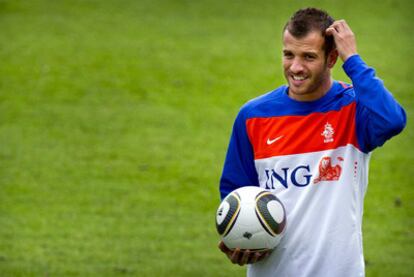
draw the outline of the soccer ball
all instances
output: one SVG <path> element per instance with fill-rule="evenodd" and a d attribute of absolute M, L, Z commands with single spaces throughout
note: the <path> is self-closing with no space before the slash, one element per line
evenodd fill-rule
<path fill-rule="evenodd" d="M 278 198 L 271 192 L 259 187 L 253 186 L 246 186 L 235 190 L 225 197 L 218 208 L 216 215 L 216 228 L 224 243 L 228 248 L 233 249 L 237 248 L 242 249 L 256 250 L 256 251 L 275 248 L 280 242 L 286 223 L 286 214 L 284 206 Z"/>

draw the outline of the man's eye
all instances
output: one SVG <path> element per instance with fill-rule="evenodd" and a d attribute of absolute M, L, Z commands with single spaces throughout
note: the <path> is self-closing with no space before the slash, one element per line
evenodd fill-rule
<path fill-rule="evenodd" d="M 293 54 L 291 53 L 285 53 L 283 54 L 285 58 L 292 58 L 293 56 Z"/>
<path fill-rule="evenodd" d="M 310 60 L 314 60 L 315 58 L 315 56 L 311 55 L 305 55 L 305 59 Z"/>

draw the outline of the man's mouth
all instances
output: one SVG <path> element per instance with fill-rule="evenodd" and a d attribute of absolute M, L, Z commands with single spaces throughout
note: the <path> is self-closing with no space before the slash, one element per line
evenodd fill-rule
<path fill-rule="evenodd" d="M 292 75 L 292 78 L 297 81 L 301 81 L 306 79 L 305 76 Z"/>
<path fill-rule="evenodd" d="M 307 76 L 303 75 L 293 75 L 292 73 L 291 78 L 291 85 L 297 86 L 301 86 L 307 79 Z"/>

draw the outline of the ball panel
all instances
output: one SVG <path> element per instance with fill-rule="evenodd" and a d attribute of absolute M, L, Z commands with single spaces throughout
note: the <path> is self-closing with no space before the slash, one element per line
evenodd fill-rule
<path fill-rule="evenodd" d="M 221 205 L 219 207 L 217 211 L 216 218 L 216 223 L 220 224 L 218 225 L 222 224 L 226 217 L 230 209 L 230 205 L 227 201 L 223 201 Z"/>
<path fill-rule="evenodd" d="M 271 236 L 273 237 L 276 236 L 276 235 L 269 226 L 265 223 L 266 221 L 260 213 L 256 209 L 256 214 L 257 218 L 261 225 L 263 229 L 264 230 Z"/>
<path fill-rule="evenodd" d="M 275 200 L 272 200 L 267 203 L 267 208 L 269 211 L 269 212 L 277 223 L 277 224 L 281 224 L 283 221 L 285 217 L 285 215 L 284 210 L 282 205 L 279 201 Z"/>
<path fill-rule="evenodd" d="M 216 227 L 219 234 L 225 237 L 230 231 L 234 225 L 240 211 L 240 200 L 232 193 L 225 198 L 220 206 L 219 206 L 216 217 Z"/>
<path fill-rule="evenodd" d="M 256 198 L 257 206 L 256 204 L 256 209 L 258 217 L 265 230 L 273 236 L 280 234 L 283 230 L 285 225 L 285 212 L 283 206 L 280 202 L 275 195 L 269 192 L 261 192 Z M 271 204 L 271 210 L 269 210 L 268 204 Z M 275 200 L 279 205 L 274 205 Z M 279 208 L 276 213 L 275 209 Z"/>

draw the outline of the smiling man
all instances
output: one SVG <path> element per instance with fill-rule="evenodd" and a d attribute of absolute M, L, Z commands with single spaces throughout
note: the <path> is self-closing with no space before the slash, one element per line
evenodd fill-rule
<path fill-rule="evenodd" d="M 368 165 L 371 152 L 402 131 L 406 123 L 406 113 L 375 75 L 375 71 L 367 65 L 357 53 L 356 41 L 353 32 L 344 20 L 335 21 L 324 11 L 313 8 L 298 10 L 288 22 L 283 31 L 283 68 L 287 84 L 248 102 L 241 109 L 235 121 L 220 183 L 220 192 L 222 198 L 235 189 L 244 186 L 259 186 L 273 191 L 284 204 L 287 212 L 287 225 L 281 243 L 273 250 L 263 251 L 228 249 L 221 241 L 219 247 L 233 263 L 241 265 L 248 264 L 248 276 L 364 276 L 365 272 L 362 245 L 362 221 L 363 201 L 368 181 Z M 331 79 L 331 70 L 340 56 L 345 73 L 350 77 L 352 85 Z"/>
<path fill-rule="evenodd" d="M 289 96 L 295 100 L 304 101 L 312 101 L 320 98 L 329 90 L 332 85 L 330 70 L 334 66 L 337 59 L 337 51 L 332 51 L 326 54 L 324 50 L 325 40 L 318 32 L 311 32 L 305 36 L 301 37 L 295 37 L 289 30 L 285 30 L 283 37 L 283 62 L 284 74 L 289 86 Z"/>

